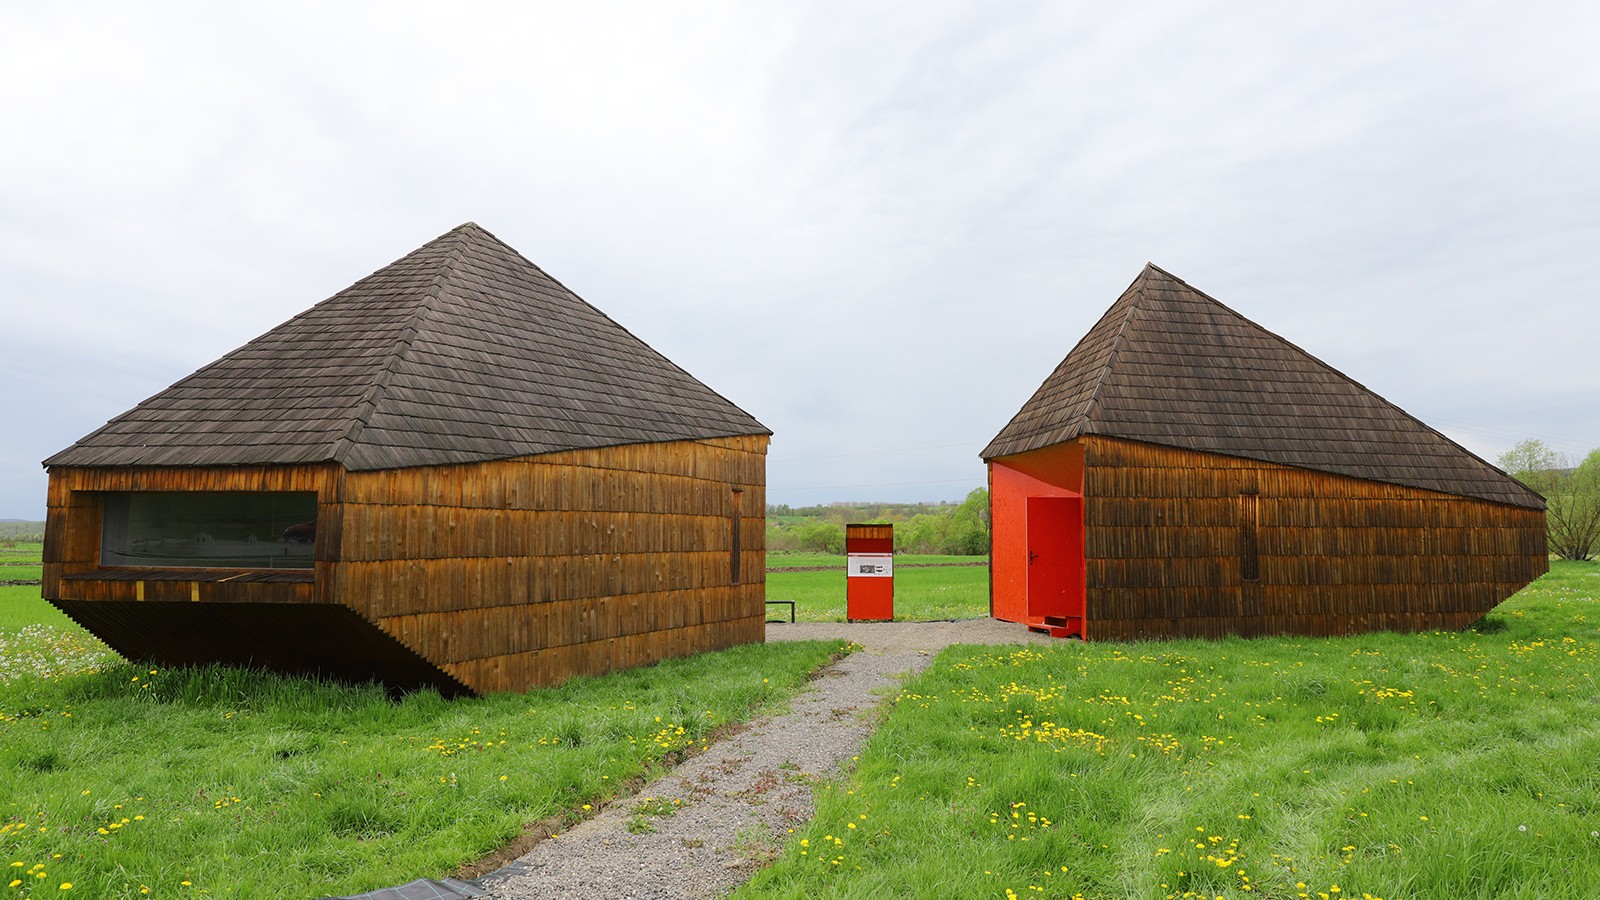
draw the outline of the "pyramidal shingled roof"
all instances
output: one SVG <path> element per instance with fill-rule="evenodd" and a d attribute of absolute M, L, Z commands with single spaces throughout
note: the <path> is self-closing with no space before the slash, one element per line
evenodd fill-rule
<path fill-rule="evenodd" d="M 336 461 L 354 471 L 481 461 L 579 448 L 772 433 L 754 418 L 701 383 L 478 225 L 467 222 L 188 376 L 45 461 L 46 466 L 113 466 L 286 464 Z"/>
<path fill-rule="evenodd" d="M 1542 498 L 1515 480 L 1323 362 L 1154 265 L 1149 264 L 980 455 L 988 459 L 1020 453 L 1094 434 L 1252 459 L 1528 507 L 1544 508 Z"/>

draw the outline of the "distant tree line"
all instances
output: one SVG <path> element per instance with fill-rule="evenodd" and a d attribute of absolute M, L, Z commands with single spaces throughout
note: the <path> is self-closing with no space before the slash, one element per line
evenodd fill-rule
<path fill-rule="evenodd" d="M 1588 560 L 1600 551 L 1600 450 L 1591 451 L 1582 461 L 1576 461 L 1554 450 L 1538 440 L 1526 440 L 1497 459 L 1498 466 L 1546 499 L 1547 538 L 1550 551 L 1567 560 Z"/>
<path fill-rule="evenodd" d="M 0 545 L 13 546 L 17 543 L 33 543 L 42 542 L 44 538 L 44 522 L 20 521 L 0 522 Z"/>
<path fill-rule="evenodd" d="M 844 552 L 845 525 L 853 523 L 878 523 L 895 525 L 895 551 L 905 553 L 955 555 L 983 555 L 988 553 L 990 540 L 989 499 L 987 488 L 976 488 L 960 503 L 890 504 L 886 503 L 840 504 L 795 508 L 782 503 L 768 506 L 767 549 L 773 552 L 806 552 L 839 554 Z"/>

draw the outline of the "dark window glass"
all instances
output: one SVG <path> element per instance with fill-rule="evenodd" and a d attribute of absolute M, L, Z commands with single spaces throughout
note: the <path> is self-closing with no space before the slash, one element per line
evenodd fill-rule
<path fill-rule="evenodd" d="M 314 492 L 130 492 L 103 495 L 101 564 L 113 566 L 312 569 L 316 531 L 317 497 Z"/>
<path fill-rule="evenodd" d="M 742 579 L 742 489 L 734 488 L 731 495 L 730 532 L 730 580 L 732 584 L 740 584 Z"/>
<path fill-rule="evenodd" d="M 1260 569 L 1258 545 L 1258 512 L 1257 505 L 1258 495 L 1252 491 L 1242 492 L 1239 498 L 1239 540 L 1241 579 L 1246 582 L 1260 581 Z"/>

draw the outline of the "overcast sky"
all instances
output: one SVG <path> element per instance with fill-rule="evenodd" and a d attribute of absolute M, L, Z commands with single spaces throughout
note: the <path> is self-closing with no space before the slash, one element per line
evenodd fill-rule
<path fill-rule="evenodd" d="M 1600 3 L 902 3 L 10 3 L 0 6 L 0 295 L 3 299 L 0 517 L 43 518 L 46 480 L 40 461 L 168 384 L 464 221 L 476 221 L 775 431 L 768 468 L 770 502 L 958 499 L 985 479 L 977 454 L 1149 260 L 1304 348 L 1490 460 L 1526 436 L 1578 454 L 1600 444 Z"/>

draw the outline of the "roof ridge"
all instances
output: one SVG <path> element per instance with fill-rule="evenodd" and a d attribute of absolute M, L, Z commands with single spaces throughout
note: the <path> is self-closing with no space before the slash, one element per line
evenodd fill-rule
<path fill-rule="evenodd" d="M 424 321 L 430 314 L 448 276 L 453 274 L 461 258 L 466 239 L 464 229 L 475 224 L 469 221 L 446 235 L 455 238 L 453 247 L 434 275 L 428 289 L 418 301 L 416 310 L 404 330 L 396 340 L 394 347 L 357 405 L 358 411 L 346 432 L 334 442 L 332 458 L 343 459 L 346 451 L 354 447 L 380 403 L 395 370 L 412 347 Z"/>
<path fill-rule="evenodd" d="M 1124 338 L 1145 297 L 1144 284 L 1146 273 L 1142 271 L 1129 288 L 1135 293 L 1130 303 L 1128 310 L 1111 341 L 1111 345 L 1100 371 L 1094 382 L 1095 386 L 1080 418 L 1083 425 L 1081 433 L 1092 433 L 1094 411 L 1100 400 L 1102 391 L 1111 371 L 1118 354 L 1124 345 Z M 1154 268 L 1153 264 L 1147 263 L 1147 270 Z"/>
<path fill-rule="evenodd" d="M 743 411 L 743 409 L 719 392 L 697 379 L 674 361 L 603 310 L 592 304 L 508 243 L 474 222 L 469 222 L 461 227 L 473 227 L 531 267 L 579 302 L 654 353 L 669 366 L 702 388 L 706 392 Z M 770 430 L 762 426 L 765 433 L 772 434 Z"/>

